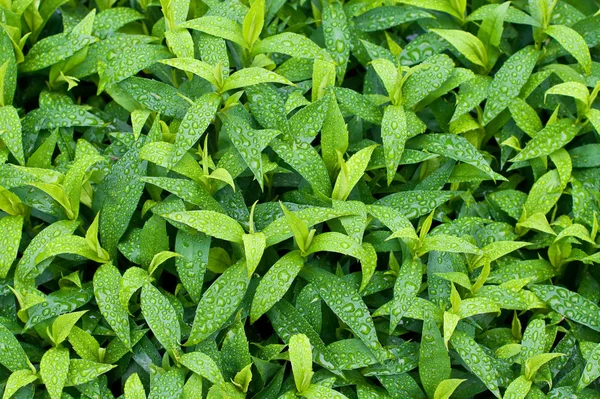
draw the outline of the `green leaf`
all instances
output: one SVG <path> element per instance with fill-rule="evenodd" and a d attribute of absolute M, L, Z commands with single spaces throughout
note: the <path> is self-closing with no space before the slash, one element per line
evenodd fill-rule
<path fill-rule="evenodd" d="M 208 93 L 200 98 L 189 108 L 180 125 L 176 138 L 173 155 L 169 165 L 172 167 L 180 161 L 183 156 L 200 138 L 214 117 L 218 106 L 221 100 L 219 96 L 213 93 Z"/>
<path fill-rule="evenodd" d="M 504 17 L 504 20 L 509 23 L 529 25 L 539 27 L 539 23 L 529 15 L 517 8 L 509 6 Z M 494 13 L 498 7 L 506 3 L 500 4 L 487 4 L 480 7 L 473 11 L 467 18 L 468 21 L 478 21 L 483 20 Z"/>
<path fill-rule="evenodd" d="M 386 164 L 386 168 L 387 184 L 390 185 L 393 180 L 403 152 L 406 142 L 409 137 L 409 133 L 404 109 L 402 106 L 390 105 L 385 108 L 382 124 L 382 139 Z"/>
<path fill-rule="evenodd" d="M 494 8 L 489 14 L 484 17 L 478 33 L 478 38 L 487 46 L 488 52 L 491 47 L 499 47 L 502 37 L 504 20 L 510 5 L 510 2 L 505 2 Z"/>
<path fill-rule="evenodd" d="M 429 30 L 437 34 L 447 41 L 471 62 L 482 67 L 487 67 L 488 61 L 488 55 L 484 45 L 480 39 L 470 33 L 460 30 L 442 29 L 431 29 Z"/>
<path fill-rule="evenodd" d="M 455 331 L 450 341 L 455 349 L 473 374 L 478 377 L 495 396 L 501 398 L 498 386 L 498 373 L 494 365 L 493 359 L 489 356 L 473 338 L 461 331 Z"/>
<path fill-rule="evenodd" d="M 119 241 L 125 232 L 134 213 L 144 188 L 144 183 L 140 177 L 146 173 L 147 162 L 138 160 L 139 150 L 134 147 L 123 155 L 112 167 L 110 171 L 97 188 L 92 207 L 100 213 L 99 226 L 100 239 L 102 246 L 109 254 L 114 255 Z"/>
<path fill-rule="evenodd" d="M 335 359 L 340 368 L 344 370 L 350 370 L 363 368 L 377 363 L 377 360 L 361 340 L 352 338 L 354 339 L 344 339 L 336 341 L 328 345 L 327 349 Z"/>
<path fill-rule="evenodd" d="M 21 165 L 25 164 L 22 136 L 22 128 L 20 119 L 16 109 L 11 105 L 8 105 L 0 107 L 0 138 L 16 159 Z"/>
<path fill-rule="evenodd" d="M 412 5 L 423 8 L 432 10 L 439 11 L 449 14 L 461 20 L 464 20 L 464 15 L 461 15 L 460 11 L 455 8 L 454 7 L 451 2 L 440 0 L 402 0 L 401 3 L 406 4 Z"/>
<path fill-rule="evenodd" d="M 474 316 L 479 314 L 490 313 L 500 313 L 500 309 L 496 303 L 492 300 L 486 298 L 480 297 L 475 298 L 469 298 L 462 300 L 458 308 L 457 313 L 460 317 L 462 319 Z"/>
<path fill-rule="evenodd" d="M 216 87 L 220 86 L 219 85 L 219 81 L 215 78 L 213 66 L 205 62 L 191 58 L 177 57 L 179 58 L 165 59 L 160 60 L 160 63 L 171 66 L 177 69 L 187 72 L 192 73 L 204 79 Z"/>
<path fill-rule="evenodd" d="M 545 346 L 545 341 L 547 337 L 546 328 L 546 324 L 543 320 L 537 319 L 539 320 L 532 320 L 527 326 L 522 336 L 522 347 L 520 352 L 521 366 L 521 373 L 526 375 L 529 380 L 533 376 L 527 373 L 527 360 L 536 356 L 544 352 Z"/>
<path fill-rule="evenodd" d="M 203 277 L 208 263 L 211 240 L 209 236 L 200 233 L 192 235 L 182 230 L 178 230 L 176 238 L 175 249 L 181 256 L 176 258 L 176 267 L 178 275 L 183 285 L 194 301 L 198 302 L 201 296 Z"/>
<path fill-rule="evenodd" d="M 135 75 L 142 70 L 162 59 L 170 58 L 171 54 L 165 46 L 150 44 L 140 44 L 140 45 L 129 47 L 127 51 L 113 51 L 109 52 L 110 57 L 107 56 L 101 59 L 98 64 L 98 74 L 100 78 L 98 85 L 97 95 L 101 93 L 106 89 L 110 89 L 112 85 L 119 83 L 125 79 Z"/>
<path fill-rule="evenodd" d="M 580 295 L 562 287 L 547 285 L 535 285 L 529 288 L 543 301 L 552 309 L 564 317 L 586 326 L 594 330 L 600 331 L 600 310 L 596 304 Z"/>
<path fill-rule="evenodd" d="M 550 225 L 545 215 L 541 212 L 537 212 L 530 216 L 524 221 L 517 223 L 516 227 L 535 230 L 549 234 L 554 235 L 556 234 Z"/>
<path fill-rule="evenodd" d="M 288 220 L 288 214 L 278 218 L 274 221 L 265 227 L 262 231 L 267 238 L 267 247 L 274 245 L 291 237 L 308 237 L 309 232 L 308 230 L 311 226 L 348 214 L 344 211 L 336 211 L 335 209 L 320 207 L 313 207 L 311 208 L 301 209 L 295 212 L 290 212 L 293 216 Z M 305 225 L 299 224 L 298 219 L 302 221 Z M 302 243 L 306 240 L 303 238 Z M 296 231 L 295 229 L 302 229 Z"/>
<path fill-rule="evenodd" d="M 576 136 L 581 128 L 570 119 L 561 119 L 558 122 L 546 125 L 546 127 L 537 133 L 533 139 L 529 141 L 525 147 L 517 156 L 513 157 L 510 161 L 515 162 L 528 160 L 539 157 L 549 155 L 555 151 L 563 147 L 571 141 Z"/>
<path fill-rule="evenodd" d="M 359 291 L 363 290 L 374 273 L 376 266 L 376 256 L 371 256 L 370 251 L 350 237 L 341 233 L 333 232 L 327 232 L 315 236 L 312 242 L 304 255 L 307 256 L 316 252 L 325 251 L 335 252 L 355 257 L 361 261 L 362 272 L 362 281 Z"/>
<path fill-rule="evenodd" d="M 229 131 L 230 138 L 233 144 L 247 165 L 253 173 L 262 189 L 264 185 L 264 166 L 262 153 L 272 140 L 282 132 L 272 129 L 256 130 L 252 129 L 247 123 L 236 118 L 227 117 L 224 119 L 227 123 L 231 123 L 232 127 Z"/>
<path fill-rule="evenodd" d="M 104 121 L 93 114 L 89 112 L 90 106 L 76 105 L 66 101 L 67 100 L 56 96 L 45 100 L 49 103 L 41 102 L 40 107 L 28 113 L 22 122 L 24 130 L 31 129 L 37 130 L 44 129 L 52 129 L 62 127 L 85 126 L 96 126 L 103 125 Z M 39 97 L 42 100 L 44 93 Z"/>
<path fill-rule="evenodd" d="M 248 67 L 234 73 L 226 79 L 220 91 L 227 91 L 263 83 L 279 83 L 289 85 L 293 85 L 293 83 L 276 73 L 263 68 L 252 67 Z"/>
<path fill-rule="evenodd" d="M 116 365 L 112 365 L 94 362 L 89 360 L 81 359 L 70 359 L 66 383 L 66 386 L 76 386 L 84 384 L 96 379 L 101 375 L 116 367 Z"/>
<path fill-rule="evenodd" d="M 182 399 L 192 399 L 202 394 L 202 377 L 197 374 L 192 374 L 185 384 L 183 390 L 183 394 Z"/>
<path fill-rule="evenodd" d="M 355 23 L 356 29 L 367 32 L 382 30 L 386 29 L 405 23 L 425 18 L 433 18 L 432 14 L 411 7 L 393 6 L 383 6 L 374 8 L 362 14 L 356 18 Z"/>
<path fill-rule="evenodd" d="M 184 22 L 187 18 L 189 10 L 190 4 L 189 0 L 172 0 L 161 4 L 163 7 L 163 12 L 169 21 L 174 25 L 178 25 Z M 173 26 L 168 27 L 173 29 Z"/>
<path fill-rule="evenodd" d="M 252 380 L 252 373 L 251 368 L 252 364 L 250 363 L 239 372 L 236 375 L 233 382 L 235 386 L 243 392 L 248 392 L 249 385 Z"/>
<path fill-rule="evenodd" d="M 541 353 L 543 354 L 538 354 L 526 360 L 525 369 L 525 378 L 532 381 L 534 377 L 539 369 L 544 365 L 550 361 L 556 358 L 565 355 L 561 353 Z"/>
<path fill-rule="evenodd" d="M 62 315 L 58 316 L 54 321 L 52 325 L 52 334 L 53 341 L 56 346 L 62 343 L 69 335 L 76 322 L 88 311 L 79 311 L 81 312 L 76 312 Z"/>
<path fill-rule="evenodd" d="M 287 291 L 304 265 L 304 260 L 297 251 L 292 251 L 281 257 L 267 272 L 258 284 L 253 300 L 250 314 L 252 323 L 259 319 L 263 314 L 270 310 L 272 306 L 280 300 Z"/>
<path fill-rule="evenodd" d="M 402 94 L 405 107 L 414 107 L 416 104 L 425 99 L 432 93 L 441 88 L 446 81 L 450 78 L 454 67 L 454 63 L 449 57 L 444 54 L 439 54 L 431 57 L 426 60 L 417 67 L 413 69 L 402 86 Z"/>
<path fill-rule="evenodd" d="M 481 153 L 467 140 L 463 136 L 441 133 L 443 134 L 428 134 L 422 135 L 410 141 L 410 147 L 416 147 L 423 148 L 427 150 L 471 165 L 484 172 L 494 179 L 503 180 L 504 178 L 493 171 Z"/>
<path fill-rule="evenodd" d="M 600 166 L 600 144 L 586 144 L 574 148 L 569 150 L 569 154 L 572 161 L 572 166 L 575 168 L 587 168 Z"/>
<path fill-rule="evenodd" d="M 327 170 L 323 161 L 315 149 L 309 143 L 295 138 L 285 139 L 277 137 L 270 144 L 271 148 L 288 164 L 304 178 L 318 194 L 329 197 L 331 192 L 331 184 Z"/>
<path fill-rule="evenodd" d="M 489 87 L 488 96 L 485 107 L 482 120 L 484 124 L 487 124 L 497 116 L 507 107 L 508 107 L 517 96 L 529 78 L 535 66 L 539 56 L 539 51 L 532 46 L 527 46 L 510 56 L 508 60 L 503 64 L 495 75 Z"/>
<path fill-rule="evenodd" d="M 439 386 L 450 377 L 451 368 L 450 363 L 450 359 L 443 338 L 437 325 L 431 318 L 426 318 L 423 324 L 422 338 L 419 355 L 419 375 L 423 386 L 429 397 L 438 397 Z M 452 392 L 454 389 L 448 389 Z"/>
<path fill-rule="evenodd" d="M 525 376 L 520 376 L 511 382 L 506 391 L 504 395 L 504 399 L 524 399 L 529 392 L 533 382 L 525 378 Z"/>
<path fill-rule="evenodd" d="M 336 97 L 340 105 L 340 109 L 345 110 L 349 113 L 360 117 L 372 123 L 379 124 L 381 123 L 382 113 L 379 106 L 378 108 L 375 103 L 363 95 L 350 89 L 339 87 L 335 87 L 334 90 Z"/>
<path fill-rule="evenodd" d="M 153 399 L 166 398 L 171 399 L 180 398 L 183 392 L 184 380 L 184 376 L 180 369 L 176 368 L 172 368 L 164 373 L 157 372 L 151 382 L 150 391 L 147 399 Z"/>
<path fill-rule="evenodd" d="M 6 383 L 3 396 L 1 397 L 4 399 L 10 399 L 21 388 L 30 384 L 38 379 L 38 376 L 29 369 L 21 369 L 23 370 L 18 370 L 10 374 Z"/>
<path fill-rule="evenodd" d="M 498 284 L 504 281 L 515 280 L 523 278 L 531 279 L 534 282 L 540 282 L 549 279 L 554 275 L 555 271 L 549 262 L 541 259 L 537 260 L 522 261 L 520 260 L 508 257 L 505 261 L 501 263 L 499 269 L 493 270 L 487 280 L 488 283 Z"/>
<path fill-rule="evenodd" d="M 492 80 L 491 78 L 487 76 L 475 75 L 474 77 L 461 85 L 457 98 L 456 108 L 451 120 L 453 122 L 480 104 L 486 99 L 488 92 L 488 88 Z"/>
<path fill-rule="evenodd" d="M 418 251 L 419 254 L 423 254 L 433 250 L 437 251 L 457 253 L 463 253 L 476 254 L 480 252 L 479 248 L 462 238 L 455 236 L 443 234 L 438 234 L 425 237 L 422 242 L 421 246 Z"/>
<path fill-rule="evenodd" d="M 169 251 L 162 251 L 160 252 L 155 254 L 148 268 L 148 275 L 152 275 L 161 264 L 170 259 L 183 256 L 175 252 Z"/>
<path fill-rule="evenodd" d="M 235 21 L 221 16 L 206 16 L 193 19 L 180 24 L 179 27 L 196 30 L 231 41 L 243 47 L 247 47 L 247 44 L 240 27 Z"/>
<path fill-rule="evenodd" d="M 26 354 L 14 335 L 2 324 L 0 324 L 0 340 L 3 344 L 0 348 L 0 364 L 1 364 L 12 372 L 25 369 L 29 369 L 29 362 Z"/>
<path fill-rule="evenodd" d="M 585 366 L 579 380 L 577 387 L 578 390 L 581 390 L 590 384 L 600 376 L 600 344 L 594 347 L 588 358 Z"/>
<path fill-rule="evenodd" d="M 562 194 L 563 189 L 557 170 L 551 170 L 540 177 L 532 186 L 523 207 L 526 216 L 529 218 L 538 213 L 544 215 L 548 213 L 556 203 Z"/>
<path fill-rule="evenodd" d="M 489 244 L 482 248 L 483 253 L 490 261 L 494 261 L 512 252 L 530 244 L 524 241 L 496 241 Z"/>
<path fill-rule="evenodd" d="M 123 7 L 117 7 L 104 10 L 97 15 L 93 22 L 93 29 L 92 34 L 101 38 L 105 38 L 116 32 L 120 28 L 130 23 L 145 18 L 142 14 L 131 8 Z"/>
<path fill-rule="evenodd" d="M 379 76 L 388 93 L 390 99 L 396 99 L 396 92 L 398 89 L 397 82 L 398 84 L 398 69 L 394 63 L 390 61 L 383 58 L 373 60 L 371 64 Z"/>
<path fill-rule="evenodd" d="M 223 375 L 226 380 L 239 375 L 240 378 L 251 378 L 251 372 L 244 376 L 245 372 L 243 370 L 252 364 L 252 360 L 249 350 L 249 346 L 244 327 L 241 321 L 237 317 L 234 324 L 225 336 L 221 349 L 221 360 Z M 245 379 L 242 383 L 246 383 Z"/>
<path fill-rule="evenodd" d="M 218 384 L 224 382 L 223 377 L 219 368 L 212 358 L 201 352 L 193 352 L 187 353 L 181 356 L 180 363 L 195 373 L 205 378 L 214 384 Z"/>
<path fill-rule="evenodd" d="M 552 25 L 545 28 L 545 33 L 552 37 L 554 39 L 577 60 L 587 75 L 591 75 L 592 63 L 589 49 L 585 40 L 579 33 L 573 29 L 563 25 Z"/>
<path fill-rule="evenodd" d="M 87 170 L 94 165 L 104 160 L 101 156 L 94 151 L 81 156 L 76 157 L 75 161 L 65 176 L 63 183 L 64 190 L 74 219 L 78 218 L 80 205 L 81 190 Z M 83 143 L 88 143 L 84 141 L 79 141 L 77 147 L 78 155 Z"/>
<path fill-rule="evenodd" d="M 565 82 L 560 84 L 555 85 L 546 91 L 545 97 L 550 94 L 557 95 L 562 95 L 572 97 L 578 100 L 587 105 L 589 101 L 590 95 L 587 88 L 584 84 L 577 82 Z"/>
<path fill-rule="evenodd" d="M 402 264 L 394 285 L 393 297 L 390 308 L 390 331 L 392 332 L 410 308 L 415 300 L 421 286 L 422 278 L 422 262 L 411 259 L 406 259 Z"/>
<path fill-rule="evenodd" d="M 181 28 L 175 28 L 169 30 L 165 32 L 165 36 L 167 44 L 172 53 L 179 57 L 190 57 L 190 58 L 194 56 L 194 43 L 190 33 L 187 29 Z"/>
<path fill-rule="evenodd" d="M 99 362 L 99 352 L 100 346 L 97 340 L 88 332 L 76 326 L 73 326 L 70 331 L 68 337 L 69 342 L 77 354 L 83 359 Z"/>
<path fill-rule="evenodd" d="M 332 2 L 325 2 L 322 15 L 323 31 L 326 46 L 336 65 L 337 77 L 338 82 L 343 81 L 352 46 L 350 30 L 346 14 L 343 8 L 342 2 L 336 1 Z"/>
<path fill-rule="evenodd" d="M 389 207 L 401 212 L 407 218 L 411 219 L 431 213 L 436 208 L 448 201 L 456 195 L 456 192 L 446 191 L 413 190 L 409 192 L 402 192 L 391 194 L 377 201 L 375 205 L 381 205 Z"/>
<path fill-rule="evenodd" d="M 323 385 L 312 384 L 302 392 L 302 396 L 308 399 L 318 399 L 322 398 L 333 399 L 348 399 L 346 396 L 330 388 Z"/>
<path fill-rule="evenodd" d="M 312 267 L 305 266 L 300 273 L 301 276 L 309 281 L 315 286 L 318 291 L 319 295 L 332 310 L 352 331 L 356 336 L 362 340 L 379 360 L 382 356 L 382 348 L 379 342 L 371 316 L 366 306 L 356 291 L 350 286 L 334 275 L 323 270 Z"/>
<path fill-rule="evenodd" d="M 131 348 L 131 343 L 129 321 L 126 308 L 121 303 L 118 296 L 119 288 L 119 283 L 121 275 L 117 268 L 111 264 L 107 263 L 99 267 L 96 271 L 93 278 L 94 294 L 100 311 L 117 336 L 123 343 L 126 347 Z"/>
<path fill-rule="evenodd" d="M 179 179 L 164 177 L 141 177 L 143 181 L 168 191 L 176 195 L 185 201 L 198 206 L 203 209 L 222 213 L 223 209 L 219 203 L 210 195 L 202 185 L 186 179 Z M 178 169 L 178 165 L 174 168 Z"/>
<path fill-rule="evenodd" d="M 321 147 L 321 153 L 323 161 L 331 176 L 338 165 L 338 157 L 337 152 L 344 154 L 348 147 L 348 132 L 346 124 L 337 102 L 335 94 L 332 93 L 327 95 L 327 112 L 322 126 L 320 139 Z"/>
<path fill-rule="evenodd" d="M 42 357 L 40 363 L 40 375 L 42 380 L 51 399 L 60 399 L 67 380 L 69 369 L 69 351 L 67 348 L 59 347 L 55 347 L 47 350 Z"/>
<path fill-rule="evenodd" d="M 290 336 L 300 333 L 306 335 L 309 339 L 315 353 L 314 361 L 329 370 L 339 374 L 339 372 L 333 358 L 325 346 L 319 335 L 302 315 L 288 302 L 283 299 L 275 304 L 268 312 L 268 316 L 277 334 L 284 342 L 289 342 Z"/>
<path fill-rule="evenodd" d="M 242 240 L 244 244 L 245 257 L 249 275 L 251 276 L 257 268 L 260 261 L 263 255 L 265 249 L 266 243 L 266 239 L 265 235 L 261 232 L 257 233 L 247 234 L 242 235 Z"/>
<path fill-rule="evenodd" d="M 446 379 L 441 381 L 434 392 L 433 399 L 449 399 L 458 387 L 461 384 L 467 380 L 464 379 Z"/>
<path fill-rule="evenodd" d="M 132 373 L 127 379 L 124 385 L 124 393 L 125 399 L 146 399 L 146 394 L 142 383 L 137 373 Z"/>
<path fill-rule="evenodd" d="M 468 275 L 462 272 L 446 272 L 444 273 L 436 273 L 436 276 L 440 277 L 446 280 L 454 283 L 471 291 L 472 285 Z"/>
<path fill-rule="evenodd" d="M 125 92 L 142 105 L 150 110 L 161 113 L 161 115 L 182 118 L 189 107 L 188 102 L 178 95 L 178 90 L 167 84 L 158 81 L 136 77 L 130 77 L 120 82 L 117 87 Z M 152 95 L 152 93 L 161 93 L 158 96 Z M 160 62 L 169 61 L 160 59 Z"/>
<path fill-rule="evenodd" d="M 170 355 L 177 357 L 180 344 L 181 334 L 178 317 L 174 308 L 164 295 L 155 287 L 147 281 L 142 288 L 141 301 L 141 307 L 144 318 L 156 338 Z"/>
<path fill-rule="evenodd" d="M 319 87 L 317 86 L 313 92 L 314 102 L 301 109 L 292 116 L 289 120 L 289 125 L 294 137 L 301 141 L 312 142 L 320 129 L 326 116 L 326 101 L 322 98 L 328 85 L 327 80 L 327 75 L 321 83 L 325 83 L 325 87 Z M 331 78 L 330 84 L 332 85 L 334 81 L 333 70 L 331 70 L 330 78 Z M 319 78 L 314 75 L 313 80 L 316 86 L 319 82 L 315 78 Z"/>
<path fill-rule="evenodd" d="M 0 64 L 2 72 L 0 75 L 0 106 L 4 106 L 13 102 L 17 81 L 17 60 L 9 35 L 3 30 L 0 34 L 0 52 L 3 56 L 0 56 Z M 22 58 L 18 60 L 22 62 Z"/>
<path fill-rule="evenodd" d="M 90 44 L 95 43 L 98 39 L 91 35 L 92 31 L 92 26 L 96 13 L 93 9 L 86 17 L 69 32 L 64 32 L 60 34 L 49 36 L 41 40 L 37 41 L 27 54 L 24 61 L 19 67 L 22 72 L 31 72 L 43 69 L 64 60 Z"/>
<path fill-rule="evenodd" d="M 265 19 L 265 0 L 259 0 L 254 2 L 253 2 L 244 20 L 242 30 L 243 36 L 249 48 L 251 48 L 259 37 L 264 25 Z"/>
<path fill-rule="evenodd" d="M 1 186 L 0 187 L 0 210 L 1 210 L 9 215 L 15 216 L 25 214 L 25 208 L 21 201 L 19 197 L 10 191 Z"/>
<path fill-rule="evenodd" d="M 253 50 L 253 54 L 277 52 L 288 55 L 292 57 L 305 58 L 313 59 L 323 53 L 323 49 L 306 37 L 296 33 L 288 32 L 284 32 L 279 34 L 267 37 L 254 46 Z"/>
<path fill-rule="evenodd" d="M 221 276 L 216 279 L 203 295 L 196 309 L 196 313 L 192 327 L 186 346 L 194 345 L 203 341 L 220 328 L 231 316 L 235 312 L 242 300 L 246 292 L 249 283 L 248 272 L 245 262 L 241 261 L 228 268 Z"/>
<path fill-rule="evenodd" d="M 17 257 L 19 245 L 21 241 L 22 231 L 24 219 L 22 215 L 10 215 L 0 218 L 0 229 L 3 233 L 3 236 L 0 240 L 0 278 L 2 279 L 6 278 L 13 264 Z"/>
<path fill-rule="evenodd" d="M 119 298 L 120 302 L 124 308 L 128 310 L 129 305 L 129 301 L 136 291 L 139 290 L 150 277 L 147 271 L 141 268 L 137 267 L 129 267 L 125 272 L 120 280 L 119 289 Z"/>
<path fill-rule="evenodd" d="M 168 213 L 169 214 L 160 215 L 168 220 L 188 226 L 198 231 L 217 238 L 237 243 L 242 243 L 242 238 L 244 231 L 237 221 L 221 213 L 205 210 L 199 210 L 197 211 L 188 211 Z"/>
<path fill-rule="evenodd" d="M 43 250 L 46 245 L 56 237 L 62 235 L 71 235 L 77 226 L 77 222 L 64 220 L 53 223 L 44 229 L 33 238 L 25 251 L 24 251 L 15 271 L 15 288 L 20 289 L 24 288 L 29 289 L 35 287 L 35 279 L 43 270 L 40 271 L 40 267 L 36 267 L 37 264 L 35 260 L 38 254 Z"/>
<path fill-rule="evenodd" d="M 106 263 L 111 260 L 103 256 L 99 257 L 95 248 L 93 249 L 89 246 L 88 241 L 82 237 L 70 235 L 66 235 L 64 236 L 60 236 L 54 239 L 45 246 L 44 250 L 38 254 L 35 260 L 36 264 L 38 264 L 49 258 L 63 254 L 72 254 L 82 256 L 98 263 Z"/>
<path fill-rule="evenodd" d="M 526 101 L 517 96 L 509 106 L 510 113 L 518 127 L 531 137 L 535 137 L 537 134 L 543 127 L 542 123 L 535 109 L 529 105 Z"/>
<path fill-rule="evenodd" d="M 292 367 L 295 384 L 298 392 L 303 393 L 309 386 L 313 375 L 312 366 L 312 351 L 310 342 L 307 336 L 303 334 L 298 334 L 292 336 L 289 340 L 289 356 Z"/>
<path fill-rule="evenodd" d="M 583 241 L 585 241 L 593 245 L 595 244 L 591 238 L 587 229 L 583 225 L 575 223 L 567 227 L 561 231 L 555 239 L 554 242 L 556 242 L 566 237 L 575 237 Z"/>

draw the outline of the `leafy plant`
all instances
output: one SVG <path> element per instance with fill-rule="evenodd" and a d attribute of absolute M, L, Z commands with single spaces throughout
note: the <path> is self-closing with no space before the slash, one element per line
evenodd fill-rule
<path fill-rule="evenodd" d="M 552 0 L 478 1 L 454 0 L 304 0 L 6 1 L 0 3 L 0 389 L 3 398 L 252 399 L 339 399 L 600 398 L 600 203 L 600 52 L 600 23 L 597 1 Z"/>

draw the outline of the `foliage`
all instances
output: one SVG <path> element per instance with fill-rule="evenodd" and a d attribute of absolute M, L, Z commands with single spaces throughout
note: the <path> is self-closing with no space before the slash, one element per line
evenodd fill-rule
<path fill-rule="evenodd" d="M 600 19 L 597 0 L 390 0 L 146 0 L 128 1 L 0 0 L 0 388 L 4 398 L 241 399 L 339 399 L 600 398 L 600 101 Z"/>

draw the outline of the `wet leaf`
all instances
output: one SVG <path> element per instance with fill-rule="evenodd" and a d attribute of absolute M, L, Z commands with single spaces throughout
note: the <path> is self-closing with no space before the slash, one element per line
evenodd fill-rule
<path fill-rule="evenodd" d="M 179 347 L 179 343 L 181 336 L 179 321 L 175 310 L 164 295 L 155 287 L 147 281 L 142 288 L 141 301 L 142 314 L 157 339 L 161 344 L 171 355 L 176 356 Z"/>
<path fill-rule="evenodd" d="M 270 309 L 287 291 L 304 264 L 304 260 L 297 251 L 287 253 L 282 257 L 271 267 L 260 281 L 253 299 L 251 311 L 251 322 L 254 322 Z"/>
<path fill-rule="evenodd" d="M 54 347 L 45 352 L 40 362 L 40 376 L 46 387 L 48 393 L 51 399 L 60 399 L 63 389 L 67 382 L 69 367 L 69 351 L 67 348 L 59 347 Z"/>
<path fill-rule="evenodd" d="M 94 293 L 100 311 L 119 338 L 127 347 L 131 346 L 129 326 L 129 321 L 126 309 L 119 300 L 119 282 L 121 275 L 117 268 L 111 264 L 109 263 L 103 265 L 95 272 L 93 281 Z"/>
<path fill-rule="evenodd" d="M 538 59 L 539 53 L 535 48 L 529 46 L 520 50 L 511 56 L 501 67 L 495 75 L 488 89 L 488 95 L 483 116 L 483 123 L 487 124 L 509 106 L 516 97 L 529 78 Z"/>
<path fill-rule="evenodd" d="M 186 346 L 189 346 L 201 342 L 221 327 L 237 308 L 245 295 L 248 284 L 248 272 L 245 262 L 241 261 L 236 264 L 228 268 L 204 293 L 196 309 L 196 314 Z"/>

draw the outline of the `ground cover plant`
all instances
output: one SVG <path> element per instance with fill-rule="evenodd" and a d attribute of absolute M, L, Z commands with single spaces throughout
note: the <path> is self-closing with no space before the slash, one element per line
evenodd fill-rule
<path fill-rule="evenodd" d="M 600 281 L 598 241 L 600 186 L 600 62 L 600 16 L 594 0 L 518 0 L 503 3 L 483 0 L 226 0 L 143 0 L 135 1 L 1 0 L 0 9 L 0 392 L 7 398 L 292 399 L 600 398 Z"/>

